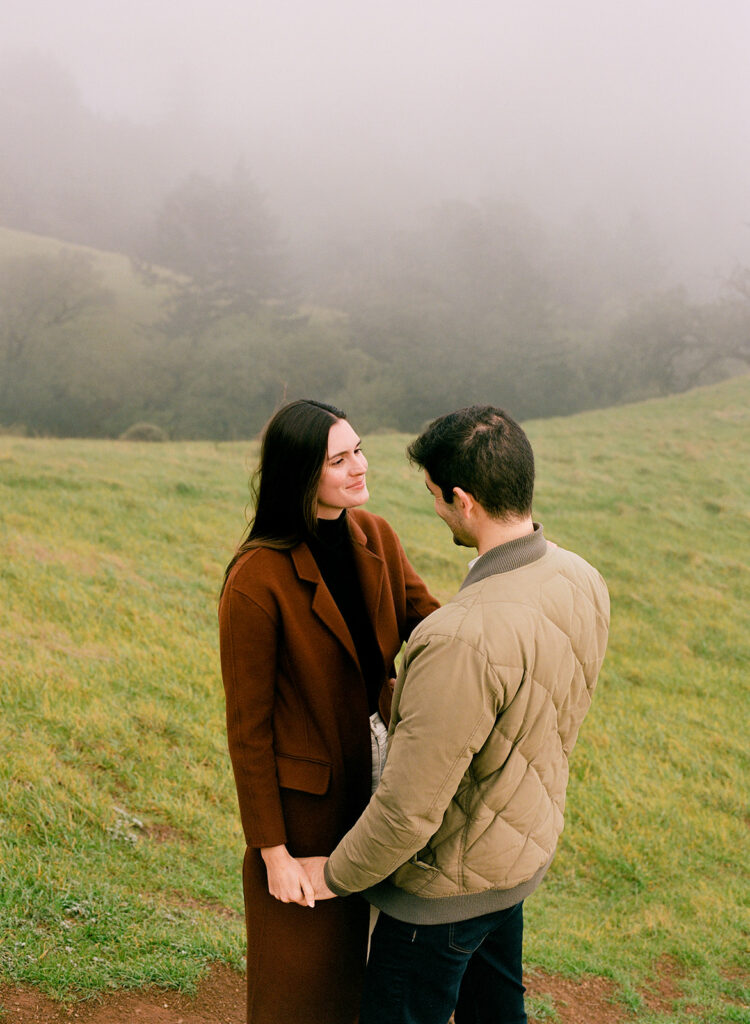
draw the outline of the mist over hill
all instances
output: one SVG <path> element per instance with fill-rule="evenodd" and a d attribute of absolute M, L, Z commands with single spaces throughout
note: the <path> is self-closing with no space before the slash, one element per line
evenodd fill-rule
<path fill-rule="evenodd" d="M 625 6 L 575 0 L 561 8 L 536 0 L 517 6 L 453 0 L 386 0 L 375 7 L 357 0 L 323 0 L 312 8 L 301 0 L 262 5 L 231 0 L 194 0 L 187 9 L 175 0 L 135 0 L 125 7 L 72 0 L 62 8 L 52 0 L 5 0 L 2 39 L 3 171 L 13 164 L 16 189 L 44 177 L 72 199 L 86 185 L 92 197 L 88 209 L 69 213 L 92 231 L 108 208 L 123 207 L 118 230 L 150 216 L 165 191 L 193 172 L 224 178 L 242 160 L 267 196 L 295 250 L 330 238 L 360 240 L 373 229 L 408 229 L 416 212 L 444 202 L 502 201 L 527 207 L 543 221 L 559 226 L 589 215 L 614 233 L 634 217 L 648 226 L 671 282 L 714 294 L 718 281 L 750 256 L 746 187 L 750 158 L 747 112 L 750 9 L 740 0 L 712 3 L 637 0 Z M 109 238 L 79 239 L 120 250 Z M 60 236 L 59 229 L 12 225 Z"/>
<path fill-rule="evenodd" d="M 403 233 L 364 265 L 353 252 L 346 269 L 320 287 L 315 304 L 295 290 L 253 184 L 240 173 L 220 188 L 207 179 L 195 179 L 177 195 L 152 243 L 175 270 L 119 254 L 61 244 L 58 240 L 0 229 L 0 426 L 18 433 L 64 436 L 115 437 L 143 421 L 168 437 L 228 439 L 255 436 L 280 402 L 296 397 L 318 397 L 347 409 L 364 430 L 418 430 L 425 421 L 458 406 L 479 403 L 502 405 L 519 418 L 553 416 L 681 391 L 698 384 L 746 371 L 750 357 L 750 277 L 737 275 L 733 291 L 710 303 L 696 303 L 681 288 L 640 293 L 629 278 L 599 264 L 585 281 L 569 279 L 565 259 L 543 261 L 530 242 L 538 225 L 511 207 L 454 205 L 439 208 L 411 233 Z M 206 208 L 222 209 L 239 202 L 238 215 L 206 222 Z M 206 246 L 213 222 L 213 246 Z"/>
<path fill-rule="evenodd" d="M 510 12 L 498 5 L 416 0 L 372 6 L 328 0 L 312 9 L 297 0 L 262 6 L 198 0 L 187 9 L 135 0 L 126 11 L 74 0 L 62 11 L 49 0 L 8 1 L 0 69 L 0 227 L 125 255 L 133 267 L 105 283 L 97 255 L 73 265 L 56 243 L 30 261 L 26 243 L 6 232 L 0 254 L 0 424 L 42 433 L 115 435 L 144 418 L 179 438 L 253 435 L 283 398 L 316 393 L 354 410 L 366 427 L 410 430 L 447 408 L 477 400 L 506 405 L 520 417 L 554 415 L 676 391 L 747 369 L 750 332 L 750 220 L 745 189 L 750 170 L 744 99 L 750 92 L 750 73 L 741 40 L 750 29 L 750 8 L 736 0 L 712 6 L 638 3 L 612 11 L 586 0 L 555 10 L 538 0 Z"/>

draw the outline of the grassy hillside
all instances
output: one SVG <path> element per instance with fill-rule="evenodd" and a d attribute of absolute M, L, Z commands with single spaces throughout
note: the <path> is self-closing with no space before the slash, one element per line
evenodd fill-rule
<path fill-rule="evenodd" d="M 0 306 L 8 305 L 5 337 L 0 329 L 0 382 L 8 379 L 9 388 L 0 387 L 0 423 L 16 433 L 47 436 L 79 436 L 117 437 L 135 422 L 145 420 L 173 381 L 180 359 L 156 328 L 168 310 L 167 286 L 148 282 L 135 271 L 127 255 L 68 244 L 56 239 L 0 228 Z"/>
<path fill-rule="evenodd" d="M 239 965 L 243 951 L 240 876 L 242 841 L 224 736 L 222 689 L 218 669 L 215 597 L 223 565 L 242 531 L 252 447 L 245 444 L 145 444 L 0 438 L 0 670 L 2 701 L 0 735 L 0 979 L 35 983 L 58 995 L 155 982 L 188 988 L 212 958 Z M 567 827 L 548 880 L 527 905 L 527 965 L 572 974 L 591 972 L 613 978 L 625 1003 L 651 1024 L 748 1021 L 742 955 L 746 946 L 747 738 L 749 654 L 750 376 L 670 399 L 527 425 L 539 461 L 536 512 L 551 540 L 574 549 L 599 567 L 610 584 L 613 607 L 611 643 L 599 691 L 572 760 Z M 447 528 L 435 518 L 421 478 L 404 463 L 405 436 L 381 435 L 367 439 L 372 510 L 390 518 L 419 571 L 439 596 L 447 599 L 462 580 L 468 553 L 452 546 Z M 650 1011 L 643 1000 L 665 962 L 678 978 L 683 997 L 675 1014 Z"/>
<path fill-rule="evenodd" d="M 164 295 L 163 289 L 147 286 L 135 272 L 129 258 L 121 253 L 109 252 L 62 241 L 58 239 L 0 227 L 0 264 L 12 260 L 38 256 L 56 257 L 63 249 L 84 254 L 89 257 L 102 285 L 111 290 L 115 298 L 114 304 L 100 314 L 103 318 L 100 325 L 116 332 L 116 338 L 125 337 L 138 330 L 140 325 L 153 322 L 162 314 L 160 303 Z"/>

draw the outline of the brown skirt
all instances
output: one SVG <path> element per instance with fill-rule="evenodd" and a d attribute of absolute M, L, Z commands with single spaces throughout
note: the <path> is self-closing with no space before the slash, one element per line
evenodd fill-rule
<path fill-rule="evenodd" d="M 314 908 L 282 903 L 268 894 L 265 866 L 257 849 L 247 849 L 243 873 L 247 938 L 248 1024 L 357 1024 L 367 954 L 369 906 L 359 895 L 317 902 Z"/>

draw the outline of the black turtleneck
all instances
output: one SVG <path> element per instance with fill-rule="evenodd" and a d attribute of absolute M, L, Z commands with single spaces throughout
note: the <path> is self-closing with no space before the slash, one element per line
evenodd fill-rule
<path fill-rule="evenodd" d="M 373 626 L 366 608 L 354 559 L 354 554 L 345 511 L 335 520 L 317 519 L 317 535 L 307 538 L 308 545 L 324 580 L 350 632 L 360 664 L 367 691 L 369 714 L 377 710 L 379 693 L 385 677 L 384 663 L 376 638 Z"/>

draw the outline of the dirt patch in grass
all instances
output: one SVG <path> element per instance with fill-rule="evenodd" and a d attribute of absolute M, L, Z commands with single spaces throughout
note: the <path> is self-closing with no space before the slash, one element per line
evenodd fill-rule
<path fill-rule="evenodd" d="M 29 988 L 0 988 L 0 1006 L 5 1012 L 0 1018 L 3 1024 L 140 1024 L 245 1024 L 245 978 L 225 966 L 216 965 L 198 988 L 197 996 L 191 998 L 174 992 L 152 989 L 108 994 L 85 1002 L 69 1003 L 58 1003 Z"/>
<path fill-rule="evenodd" d="M 244 914 L 243 913 L 225 905 L 217 900 L 209 899 L 201 899 L 177 892 L 172 895 L 171 900 L 177 905 L 182 908 L 196 909 L 202 911 L 207 911 L 227 920 L 244 920 Z"/>
<path fill-rule="evenodd" d="M 534 970 L 523 979 L 527 988 L 527 999 L 542 998 L 554 1008 L 556 1024 L 623 1024 L 633 1017 L 625 1008 L 613 1003 L 617 987 L 609 980 L 598 977 L 586 976 L 574 979 L 561 977 Z M 536 1024 L 537 1018 L 529 1016 L 530 1024 Z"/>
<path fill-rule="evenodd" d="M 684 970 L 672 956 L 664 955 L 656 961 L 653 971 L 653 981 L 647 992 L 643 993 L 644 1001 L 651 1011 L 665 1013 L 672 1012 L 674 1004 L 683 996 L 680 983 L 685 974 Z"/>
<path fill-rule="evenodd" d="M 245 982 L 242 976 L 223 965 L 215 965 L 201 984 L 195 998 L 157 989 L 110 993 L 85 1002 L 58 1003 L 30 988 L 0 987 L 0 1023 L 5 1024 L 154 1024 L 245 1024 Z M 551 1019 L 557 1024 L 626 1024 L 635 1019 L 633 1014 L 615 1001 L 616 987 L 610 980 L 591 976 L 573 979 L 533 970 L 525 979 L 529 999 L 542 999 L 554 1009 L 554 1017 L 530 1018 L 530 1024 L 541 1024 Z M 680 993 L 678 985 L 681 973 L 671 958 L 662 958 L 655 967 L 655 990 L 644 998 L 650 1010 L 668 1012 Z"/>
<path fill-rule="evenodd" d="M 151 823 L 145 822 L 143 825 L 143 830 L 148 838 L 158 843 L 181 843 L 186 845 L 190 843 L 190 838 L 176 828 L 167 824 L 155 822 Z"/>

